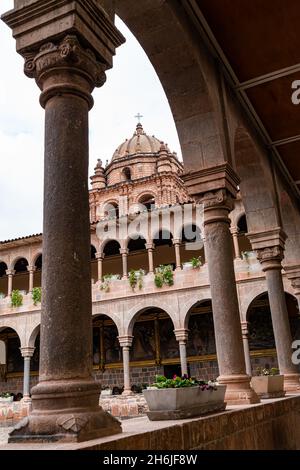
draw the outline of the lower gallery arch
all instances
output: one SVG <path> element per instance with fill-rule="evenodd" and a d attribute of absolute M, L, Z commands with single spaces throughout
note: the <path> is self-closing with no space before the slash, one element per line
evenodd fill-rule
<path fill-rule="evenodd" d="M 271 314 L 267 291 L 254 299 L 250 305 L 247 312 L 248 332 L 248 337 L 250 353 L 250 358 L 253 375 L 257 375 L 259 368 L 265 368 L 278 367 L 276 349 Z M 293 340 L 300 338 L 300 319 L 297 300 L 292 294 L 285 293 L 286 300 L 290 323 L 291 332 Z"/>
<path fill-rule="evenodd" d="M 219 375 L 216 351 L 215 336 L 213 320 L 212 304 L 210 299 L 195 303 L 191 308 L 188 313 L 186 324 L 189 330 L 187 343 L 186 347 L 187 351 L 188 373 L 198 379 L 209 380 L 216 379 Z"/>
<path fill-rule="evenodd" d="M 0 342 L 1 344 L 0 349 L 1 353 L 0 360 L 0 394 L 7 392 L 13 394 L 15 399 L 19 393 L 22 393 L 23 387 L 23 374 L 24 364 L 20 349 L 21 344 L 20 339 L 17 333 L 14 329 L 7 327 L 2 327 L 0 330 Z"/>

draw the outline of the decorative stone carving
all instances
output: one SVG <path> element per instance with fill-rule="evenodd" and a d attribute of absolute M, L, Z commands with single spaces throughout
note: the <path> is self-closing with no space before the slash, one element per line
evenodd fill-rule
<path fill-rule="evenodd" d="M 88 419 L 83 417 L 72 415 L 66 415 L 61 417 L 57 420 L 57 424 L 67 431 L 71 431 L 75 433 L 78 433 L 87 426 L 88 422 Z"/>
<path fill-rule="evenodd" d="M 90 94 L 95 86 L 100 87 L 105 83 L 106 79 L 105 71 L 106 65 L 98 60 L 92 51 L 83 47 L 80 43 L 76 35 L 67 35 L 64 39 L 56 44 L 51 42 L 42 45 L 36 55 L 30 54 L 25 57 L 24 73 L 29 77 L 36 79 L 38 86 L 42 89 L 41 104 L 44 107 L 47 100 L 52 96 L 58 93 L 58 89 L 62 92 L 69 93 L 71 92 L 83 97 L 89 101 L 90 108 L 92 106 L 93 100 Z M 66 80 L 65 75 L 65 67 L 72 67 L 77 80 L 71 82 Z M 51 74 L 55 72 L 55 80 L 51 80 Z M 86 80 L 89 84 L 89 91 L 86 86 Z"/>
<path fill-rule="evenodd" d="M 262 265 L 263 272 L 269 269 L 280 269 L 282 260 L 283 260 L 284 256 L 284 251 L 282 247 L 277 245 L 275 245 L 275 246 L 263 248 L 257 250 L 257 257 L 260 262 Z"/>

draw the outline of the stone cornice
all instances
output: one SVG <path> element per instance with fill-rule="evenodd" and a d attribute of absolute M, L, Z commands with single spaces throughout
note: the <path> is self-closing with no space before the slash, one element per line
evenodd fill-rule
<path fill-rule="evenodd" d="M 247 233 L 247 236 L 251 243 L 253 250 L 256 250 L 278 246 L 284 250 L 285 245 L 285 241 L 287 237 L 285 233 L 280 226 L 272 229 L 262 231 L 252 232 Z"/>
<path fill-rule="evenodd" d="M 92 0 L 40 0 L 7 12 L 1 18 L 9 27 L 13 29 L 13 35 L 17 43 L 17 52 L 23 55 L 28 52 L 33 52 L 38 50 L 42 44 L 49 41 L 54 42 L 61 39 L 68 34 L 72 34 L 76 33 L 84 43 L 86 47 L 91 49 L 96 55 L 98 60 L 103 61 L 108 69 L 112 66 L 112 57 L 115 53 L 116 48 L 126 41 L 123 35 L 117 30 L 112 22 L 99 3 Z"/>
<path fill-rule="evenodd" d="M 213 167 L 187 172 L 181 175 L 181 177 L 185 183 L 185 186 L 190 196 L 195 197 L 200 196 L 205 193 L 217 191 L 224 189 L 235 198 L 238 191 L 238 187 L 240 180 L 236 173 L 228 163 L 226 163 Z"/>

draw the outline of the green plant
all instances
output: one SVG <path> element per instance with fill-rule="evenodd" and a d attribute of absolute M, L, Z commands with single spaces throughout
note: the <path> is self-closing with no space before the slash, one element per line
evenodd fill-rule
<path fill-rule="evenodd" d="M 173 269 L 171 265 L 161 265 L 157 268 L 156 268 L 154 280 L 156 287 L 160 288 L 165 284 L 171 287 L 174 283 L 174 278 Z"/>
<path fill-rule="evenodd" d="M 23 296 L 20 292 L 19 290 L 13 290 L 11 296 L 11 306 L 14 307 L 18 307 L 22 306 L 23 302 Z"/>
<path fill-rule="evenodd" d="M 129 283 L 132 289 L 134 289 L 137 285 L 139 289 L 142 289 L 143 285 L 143 276 L 145 275 L 145 271 L 142 269 L 138 270 L 131 270 L 129 273 Z"/>
<path fill-rule="evenodd" d="M 216 382 L 212 381 L 208 381 L 198 380 L 195 378 L 184 375 L 182 377 L 174 375 L 172 379 L 168 379 L 162 375 L 156 375 L 156 382 L 150 385 L 159 389 L 170 388 L 182 388 L 195 386 L 199 386 L 203 390 L 216 390 Z"/>
<path fill-rule="evenodd" d="M 267 368 L 269 367 L 262 368 L 258 367 L 257 370 L 257 375 L 260 376 L 271 376 L 278 375 L 279 373 L 279 369 L 274 367 L 272 368 Z"/>
<path fill-rule="evenodd" d="M 32 299 L 35 306 L 39 303 L 41 302 L 41 298 L 42 292 L 41 287 L 34 287 L 32 291 Z"/>
<path fill-rule="evenodd" d="M 191 258 L 190 262 L 192 265 L 193 269 L 197 269 L 198 268 L 202 265 L 201 256 L 197 256 L 199 257 L 195 257 Z"/>
<path fill-rule="evenodd" d="M 9 398 L 13 395 L 12 394 L 8 392 L 4 392 L 0 394 L 0 397 L 3 398 Z"/>
<path fill-rule="evenodd" d="M 101 286 L 100 284 L 100 289 L 104 291 L 105 292 L 109 292 L 110 290 L 110 283 L 112 279 L 113 274 L 108 274 L 103 276 Z"/>
<path fill-rule="evenodd" d="M 242 253 L 242 258 L 247 261 L 249 257 L 249 251 L 242 251 L 241 255 Z"/>

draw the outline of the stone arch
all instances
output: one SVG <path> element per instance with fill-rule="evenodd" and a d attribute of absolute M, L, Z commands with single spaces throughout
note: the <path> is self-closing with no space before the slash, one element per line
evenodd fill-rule
<path fill-rule="evenodd" d="M 35 345 L 35 343 L 36 339 L 40 332 L 40 324 L 38 324 L 32 329 L 30 334 L 29 336 L 28 343 L 28 347 L 32 347 L 32 349 Z"/>
<path fill-rule="evenodd" d="M 114 242 L 118 243 L 118 244 L 121 249 L 121 245 L 119 241 L 120 240 L 109 238 L 108 238 L 103 241 L 102 242 L 100 246 L 100 252 L 103 253 L 104 253 L 105 248 L 109 243 Z"/>
<path fill-rule="evenodd" d="M 241 180 L 240 185 L 240 189 L 247 219 L 249 232 L 260 232 L 280 226 L 274 184 L 271 170 L 267 154 L 263 151 L 252 137 L 243 126 L 238 126 L 235 132 L 234 139 L 234 161 L 237 172 Z"/>
<path fill-rule="evenodd" d="M 189 300 L 189 302 L 184 305 L 184 309 L 185 313 L 183 319 L 183 324 L 185 329 L 188 329 L 188 326 L 192 309 L 197 305 L 199 305 L 203 304 L 207 302 L 211 302 L 211 298 L 207 297 L 205 297 L 200 300 L 199 301 L 199 297 L 195 296 Z"/>
<path fill-rule="evenodd" d="M 28 267 L 29 264 L 28 259 L 24 256 L 18 255 L 20 256 L 15 257 L 13 260 L 10 265 L 10 269 L 15 269 L 17 264 L 20 263 L 21 260 L 24 260 L 24 265 L 26 262 Z M 25 270 L 24 271 L 25 273 Z"/>
<path fill-rule="evenodd" d="M 179 328 L 179 316 L 176 311 L 172 309 L 172 314 L 170 308 L 170 303 L 166 301 L 166 302 L 161 299 L 157 300 L 152 299 L 150 306 L 145 300 L 141 302 L 129 311 L 124 319 L 123 332 L 124 335 L 132 335 L 134 325 L 138 317 L 143 313 L 150 309 L 155 308 L 163 311 L 169 316 L 173 323 L 174 329 Z"/>
<path fill-rule="evenodd" d="M 151 206 L 155 206 L 155 195 L 153 192 L 149 191 L 144 191 L 138 195 L 136 199 L 138 204 L 141 204 L 149 210 L 151 209 Z"/>
<path fill-rule="evenodd" d="M 226 148 L 220 108 L 216 91 L 218 87 L 214 66 L 209 59 L 203 44 L 190 32 L 191 26 L 181 2 L 162 2 L 158 0 L 137 3 L 135 0 L 117 0 L 115 4 L 118 16 L 123 20 L 142 46 L 153 66 L 163 87 L 169 102 L 177 129 L 179 137 L 186 168 L 208 167 L 225 162 Z"/>
<path fill-rule="evenodd" d="M 114 318 L 110 315 L 98 313 L 93 315 L 92 319 L 93 337 L 93 364 L 103 368 L 104 363 L 110 363 L 121 362 L 122 359 L 121 350 L 118 339 L 119 333 L 119 328 Z M 112 324 L 108 323 L 112 322 Z"/>
<path fill-rule="evenodd" d="M 37 261 L 41 256 L 42 258 L 42 250 L 38 250 L 32 257 L 30 261 L 30 265 L 35 266 Z"/>
<path fill-rule="evenodd" d="M 94 321 L 97 317 L 104 316 L 108 317 L 109 319 L 113 321 L 117 328 L 119 337 L 122 333 L 122 323 L 119 315 L 116 313 L 109 312 L 103 311 L 101 306 L 100 305 L 98 309 L 97 306 L 93 308 L 92 320 Z"/>

